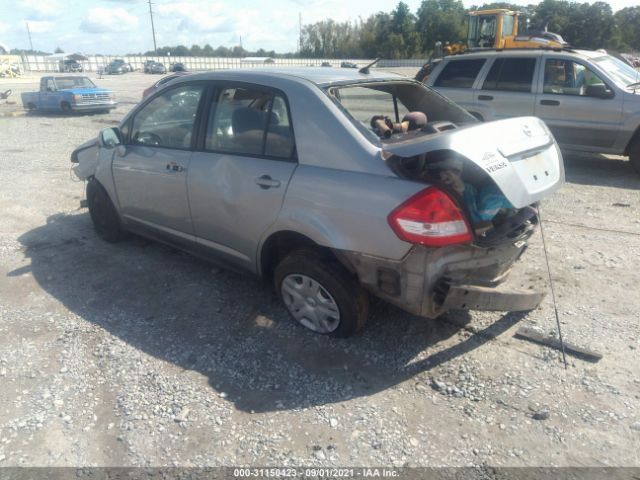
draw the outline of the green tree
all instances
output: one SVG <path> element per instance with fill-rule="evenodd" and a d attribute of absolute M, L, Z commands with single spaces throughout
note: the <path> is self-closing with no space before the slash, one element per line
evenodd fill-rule
<path fill-rule="evenodd" d="M 428 52 L 432 50 L 437 41 L 454 43 L 466 40 L 466 13 L 463 5 L 460 0 L 423 0 L 418 10 L 416 27 L 421 36 L 421 47 L 424 52 Z"/>
<path fill-rule="evenodd" d="M 640 6 L 623 8 L 614 14 L 614 22 L 615 26 L 611 41 L 612 47 L 622 51 L 640 51 Z"/>

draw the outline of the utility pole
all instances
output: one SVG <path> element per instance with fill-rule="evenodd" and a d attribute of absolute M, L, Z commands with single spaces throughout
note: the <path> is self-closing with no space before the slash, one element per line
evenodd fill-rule
<path fill-rule="evenodd" d="M 299 50 L 298 48 L 299 54 L 301 54 L 302 50 L 302 19 L 301 12 L 299 12 Z"/>
<path fill-rule="evenodd" d="M 29 27 L 28 22 L 24 22 L 26 23 L 26 27 L 30 44 L 30 47 L 32 53 L 33 51 L 33 46 L 32 39 Z"/>
<path fill-rule="evenodd" d="M 154 51 L 157 56 L 157 48 L 156 41 L 154 24 L 153 20 L 153 16 L 152 5 L 151 0 L 148 0 L 150 16 L 152 29 L 154 47 Z"/>

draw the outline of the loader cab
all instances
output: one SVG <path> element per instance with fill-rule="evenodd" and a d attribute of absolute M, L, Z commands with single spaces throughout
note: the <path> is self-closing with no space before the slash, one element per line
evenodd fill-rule
<path fill-rule="evenodd" d="M 468 49 L 491 48 L 504 48 L 507 42 L 507 38 L 513 39 L 517 35 L 518 29 L 518 16 L 517 12 L 505 9 L 497 9 L 493 10 L 483 10 L 469 13 L 467 44 Z"/>

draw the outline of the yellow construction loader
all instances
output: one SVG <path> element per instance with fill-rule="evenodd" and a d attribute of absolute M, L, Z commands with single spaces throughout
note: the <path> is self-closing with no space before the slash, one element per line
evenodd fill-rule
<path fill-rule="evenodd" d="M 452 43 L 447 42 L 443 45 L 437 45 L 434 54 L 428 63 L 424 65 L 416 77 L 419 81 L 424 81 L 434 66 L 434 58 L 441 56 L 453 55 L 481 49 L 547 48 L 562 48 L 568 45 L 560 35 L 546 31 L 540 31 L 519 33 L 519 12 L 507 9 L 474 10 L 468 13 L 468 30 L 466 42 Z"/>

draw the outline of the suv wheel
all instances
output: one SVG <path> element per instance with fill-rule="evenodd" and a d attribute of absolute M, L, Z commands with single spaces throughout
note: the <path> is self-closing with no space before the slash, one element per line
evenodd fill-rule
<path fill-rule="evenodd" d="M 117 242 L 125 238 L 126 234 L 122 228 L 118 214 L 106 191 L 95 178 L 91 178 L 88 182 L 86 192 L 89 211 L 95 230 L 99 237 L 108 242 L 113 243 Z"/>
<path fill-rule="evenodd" d="M 276 290 L 289 312 L 296 321 L 314 332 L 337 337 L 348 337 L 362 329 L 368 316 L 369 302 L 367 293 L 340 263 L 316 250 L 306 248 L 294 251 L 283 259 L 275 269 L 274 279 Z"/>
<path fill-rule="evenodd" d="M 640 139 L 637 139 L 634 143 L 629 149 L 629 159 L 634 170 L 640 175 Z"/>

